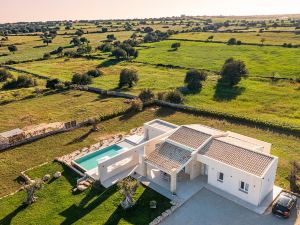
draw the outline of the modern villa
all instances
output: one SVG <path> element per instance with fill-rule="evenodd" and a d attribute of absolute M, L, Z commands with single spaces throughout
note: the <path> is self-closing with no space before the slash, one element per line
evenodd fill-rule
<path fill-rule="evenodd" d="M 86 155 L 73 161 L 73 165 L 87 176 L 95 180 L 99 180 L 103 186 L 108 187 L 114 184 L 125 177 L 131 175 L 149 184 L 155 185 L 176 196 L 180 192 L 188 192 L 190 188 L 194 188 L 200 185 L 207 184 L 219 190 L 245 202 L 255 207 L 260 205 L 268 195 L 273 192 L 274 183 L 278 161 L 277 157 L 270 155 L 271 144 L 226 130 L 226 132 L 199 124 L 178 126 L 162 120 L 157 119 L 144 124 L 144 136 L 133 135 L 115 144 Z"/>

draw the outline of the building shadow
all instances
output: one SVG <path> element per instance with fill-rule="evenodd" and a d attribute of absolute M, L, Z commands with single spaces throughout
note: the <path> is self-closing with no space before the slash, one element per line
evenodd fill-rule
<path fill-rule="evenodd" d="M 3 225 L 9 225 L 11 224 L 13 219 L 18 213 L 22 211 L 26 208 L 27 208 L 27 205 L 25 204 L 23 204 L 21 205 L 12 212 L 6 216 L 4 218 L 0 220 L 0 224 Z"/>
<path fill-rule="evenodd" d="M 226 85 L 221 81 L 219 80 L 216 85 L 215 90 L 215 92 L 213 98 L 216 101 L 230 101 L 237 98 L 240 95 L 245 91 L 245 88 L 243 87 L 235 86 L 231 87 Z"/>
<path fill-rule="evenodd" d="M 117 191 L 117 189 L 114 185 L 113 187 L 108 189 L 103 188 L 102 187 L 100 191 L 99 188 L 93 188 L 93 186 L 89 192 L 90 193 L 87 193 L 86 197 L 82 199 L 82 200 L 78 205 L 74 204 L 70 206 L 70 207 L 59 214 L 60 215 L 64 217 L 65 217 L 65 220 L 60 224 L 64 225 L 67 225 L 72 224 L 79 220 L 88 214 L 98 206 L 105 201 Z"/>

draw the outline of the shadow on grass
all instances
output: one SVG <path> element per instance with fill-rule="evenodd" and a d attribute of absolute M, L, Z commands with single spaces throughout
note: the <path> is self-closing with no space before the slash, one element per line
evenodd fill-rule
<path fill-rule="evenodd" d="M 10 225 L 12 221 L 12 220 L 16 215 L 27 207 L 27 205 L 25 204 L 23 204 L 21 205 L 12 212 L 6 216 L 2 219 L 0 220 L 0 224 L 3 225 Z"/>
<path fill-rule="evenodd" d="M 83 136 L 77 137 L 65 145 L 70 145 L 84 141 L 85 139 L 89 137 L 89 135 L 94 131 L 90 130 L 89 131 L 82 135 Z"/>
<path fill-rule="evenodd" d="M 229 101 L 235 99 L 236 99 L 236 97 L 242 94 L 245 90 L 245 88 L 243 87 L 233 86 L 235 87 L 230 87 L 226 85 L 220 81 L 218 81 L 216 87 L 215 86 L 214 100 L 219 101 Z"/>
<path fill-rule="evenodd" d="M 176 113 L 176 110 L 171 108 L 161 107 L 159 109 L 155 111 L 155 116 L 158 117 L 167 117 Z"/>
<path fill-rule="evenodd" d="M 125 113 L 121 116 L 119 120 L 122 121 L 126 121 L 130 119 L 139 113 L 139 111 L 134 110 L 130 108 L 128 109 L 127 109 Z"/>
<path fill-rule="evenodd" d="M 93 186 L 87 194 L 85 198 L 83 198 L 81 202 L 77 205 L 74 204 L 64 211 L 60 213 L 60 215 L 65 217 L 65 219 L 61 224 L 63 225 L 72 224 L 79 220 L 88 214 L 102 203 L 104 202 L 117 191 L 116 187 L 115 186 L 111 188 L 107 189 L 104 188 L 97 185 L 98 187 Z M 90 200 L 95 199 L 92 201 Z"/>
<path fill-rule="evenodd" d="M 37 46 L 32 47 L 34 48 L 43 48 L 48 46 L 46 45 L 41 45 Z"/>
<path fill-rule="evenodd" d="M 113 59 L 109 59 L 101 63 L 97 66 L 99 68 L 104 67 L 108 67 L 113 66 L 119 63 L 120 61 L 121 63 L 121 60 Z"/>
<path fill-rule="evenodd" d="M 132 208 L 125 210 L 119 205 L 116 210 L 112 213 L 108 220 L 103 224 L 108 225 L 114 225 L 119 224 L 120 220 L 123 219 L 129 223 L 138 225 L 139 224 L 148 224 L 163 212 L 171 206 L 168 199 L 152 190 L 148 188 L 146 188 L 143 192 L 142 194 L 136 202 L 136 203 Z M 149 204 L 151 200 L 155 200 L 157 203 L 157 208 L 155 209 L 150 209 Z"/>

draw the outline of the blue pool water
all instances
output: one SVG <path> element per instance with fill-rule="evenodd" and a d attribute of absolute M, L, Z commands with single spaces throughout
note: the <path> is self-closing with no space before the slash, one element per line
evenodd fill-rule
<path fill-rule="evenodd" d="M 100 159 L 106 156 L 108 156 L 110 157 L 115 155 L 123 148 L 117 145 L 112 145 L 94 152 L 88 155 L 82 157 L 74 161 L 80 166 L 87 171 L 97 167 L 98 161 Z"/>

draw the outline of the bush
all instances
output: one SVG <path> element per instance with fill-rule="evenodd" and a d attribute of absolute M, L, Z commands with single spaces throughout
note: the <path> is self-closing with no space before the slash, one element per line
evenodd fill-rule
<path fill-rule="evenodd" d="M 86 74 L 81 74 L 75 73 L 72 78 L 72 82 L 73 84 L 82 85 L 87 85 L 92 83 L 92 78 Z"/>
<path fill-rule="evenodd" d="M 174 43 L 171 45 L 171 47 L 172 49 L 176 50 L 182 45 L 178 42 Z"/>
<path fill-rule="evenodd" d="M 60 83 L 62 82 L 55 84 L 55 87 L 53 87 L 57 90 L 64 90 L 65 88 L 65 87 L 64 83 Z"/>
<path fill-rule="evenodd" d="M 87 73 L 88 76 L 94 77 L 98 77 L 103 75 L 103 72 L 97 69 L 93 69 L 95 70 L 89 70 Z"/>
<path fill-rule="evenodd" d="M 130 88 L 137 84 L 137 83 L 139 79 L 138 74 L 136 70 L 126 68 L 121 71 L 119 81 L 119 88 L 121 88 L 125 86 L 128 86 Z"/>
<path fill-rule="evenodd" d="M 120 48 L 117 48 L 112 51 L 112 55 L 118 59 L 118 60 L 127 58 L 127 52 L 124 50 Z"/>
<path fill-rule="evenodd" d="M 219 81 L 226 85 L 233 86 L 239 83 L 242 78 L 246 78 L 248 74 L 248 71 L 244 62 L 240 60 L 236 60 L 232 58 L 230 58 L 225 61 L 225 62 L 220 73 L 221 74 L 221 78 Z"/>
<path fill-rule="evenodd" d="M 139 112 L 143 110 L 143 102 L 140 100 L 142 99 L 136 98 L 131 101 L 131 106 L 130 108 L 132 111 Z"/>
<path fill-rule="evenodd" d="M 148 89 L 144 89 L 140 92 L 139 96 L 138 96 L 141 101 L 145 103 L 148 102 L 149 102 L 154 99 L 155 96 L 152 90 Z"/>
<path fill-rule="evenodd" d="M 32 77 L 23 76 L 25 75 L 20 75 L 16 80 L 15 78 L 10 81 L 8 81 L 3 85 L 3 89 L 8 89 L 25 88 L 37 86 L 37 82 L 36 80 L 31 78 Z"/>
<path fill-rule="evenodd" d="M 43 55 L 43 59 L 47 60 L 48 58 L 49 60 L 51 56 L 50 53 L 46 53 Z"/>
<path fill-rule="evenodd" d="M 190 69 L 186 74 L 185 80 L 184 81 L 186 85 L 187 83 L 187 88 L 191 91 L 195 92 L 200 90 L 202 88 L 202 84 L 201 82 L 206 80 L 207 76 L 207 73 L 205 71 L 201 71 L 194 69 Z"/>
<path fill-rule="evenodd" d="M 183 102 L 183 97 L 182 93 L 177 90 L 173 90 L 171 91 L 166 93 L 165 97 L 165 101 L 172 103 L 179 104 Z"/>
<path fill-rule="evenodd" d="M 237 44 L 237 40 L 234 38 L 230 38 L 227 43 L 229 45 L 236 45 Z"/>
<path fill-rule="evenodd" d="M 47 80 L 46 84 L 46 88 L 52 89 L 56 89 L 55 86 L 60 83 L 59 79 L 56 78 L 54 79 Z"/>
<path fill-rule="evenodd" d="M 165 98 L 166 92 L 158 92 L 157 95 L 157 99 L 160 100 L 164 100 Z"/>
<path fill-rule="evenodd" d="M 0 82 L 4 82 L 5 81 L 9 78 L 12 78 L 12 74 L 6 70 L 4 69 L 0 69 Z"/>
<path fill-rule="evenodd" d="M 106 43 L 104 44 L 103 44 L 97 47 L 97 51 L 98 50 L 105 52 L 111 52 L 113 50 L 113 46 L 111 44 L 107 43 Z"/>

